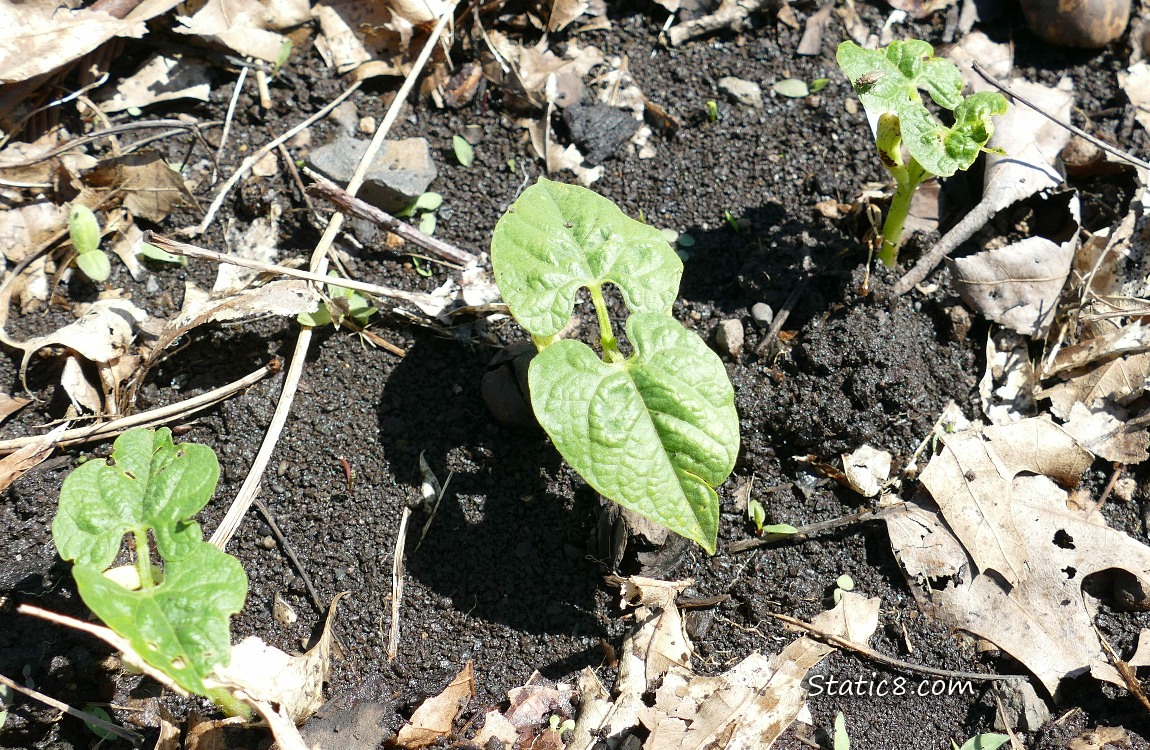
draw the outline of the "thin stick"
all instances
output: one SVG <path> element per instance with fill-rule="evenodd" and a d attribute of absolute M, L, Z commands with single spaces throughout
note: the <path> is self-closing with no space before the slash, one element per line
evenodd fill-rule
<path fill-rule="evenodd" d="M 209 540 L 222 550 L 235 533 L 258 492 L 262 475 L 270 460 L 289 414 L 306 360 L 312 333 L 311 326 L 302 326 L 271 423 L 248 475 L 223 520 Z M 456 4 L 452 3 L 437 23 L 388 110 L 382 123 L 365 152 L 347 189 L 354 196 L 362 184 L 369 168 L 382 146 L 399 113 L 444 30 L 447 24 L 453 17 Z M 336 213 L 328 224 L 312 255 L 310 267 L 313 272 L 322 276 L 326 269 L 326 254 L 343 224 L 343 213 Z M 349 95 L 349 91 L 325 110 L 329 110 Z"/>
<path fill-rule="evenodd" d="M 337 106 L 359 89 L 363 81 L 355 81 L 352 85 L 329 104 L 247 157 L 225 183 L 210 206 L 204 218 L 199 225 L 186 231 L 187 236 L 197 236 L 205 232 L 218 212 L 231 189 L 239 182 L 264 155 L 328 114 Z"/>
<path fill-rule="evenodd" d="M 43 154 L 19 161 L 0 163 L 0 168 L 11 168 L 32 166 L 101 138 L 109 137 L 142 129 L 171 128 L 194 132 L 201 140 L 200 130 L 204 128 L 218 125 L 220 122 L 191 123 L 173 119 L 134 122 L 115 126 L 78 137 Z"/>
<path fill-rule="evenodd" d="M 807 277 L 799 285 L 794 288 L 775 317 L 767 333 L 756 348 L 755 354 L 760 355 L 775 341 L 778 335 L 798 301 L 809 282 L 811 278 Z"/>
<path fill-rule="evenodd" d="M 393 553 L 391 603 L 391 616 L 387 652 L 389 662 L 394 661 L 397 656 L 400 633 L 400 619 L 401 603 L 404 585 L 404 570 L 406 535 L 408 523 L 413 511 L 409 505 L 405 505 L 402 514 Z"/>
<path fill-rule="evenodd" d="M 990 84 L 1020 103 L 1026 106 L 1072 133 L 1081 137 L 1103 150 L 1138 167 L 1150 170 L 1150 163 L 1134 156 L 1130 152 L 1117 148 L 1073 125 L 1057 118 L 1022 97 L 1007 85 L 1001 83 L 992 77 L 978 62 L 974 61 L 972 65 L 973 70 Z"/>
<path fill-rule="evenodd" d="M 770 616 L 780 621 L 804 630 L 819 639 L 831 645 L 853 651 L 879 662 L 902 670 L 957 680 L 988 681 L 1025 680 L 1025 675 L 997 675 L 981 673 L 961 672 L 941 669 L 910 663 L 884 655 L 863 644 L 857 643 L 825 631 L 801 620 L 785 615 L 769 612 Z"/>
<path fill-rule="evenodd" d="M 0 683 L 16 691 L 57 710 L 64 712 L 89 724 L 121 737 L 137 747 L 144 741 L 144 737 L 135 732 L 82 711 L 36 690 L 20 685 L 4 675 L 0 673 Z"/>
<path fill-rule="evenodd" d="M 271 511 L 261 499 L 255 498 L 253 502 L 258 510 L 263 516 L 273 534 L 302 580 L 317 612 L 321 615 L 325 614 L 326 609 L 311 579 L 299 558 L 296 554 L 294 549 L 280 529 Z"/>
<path fill-rule="evenodd" d="M 440 311 L 443 306 L 443 300 L 428 294 L 396 289 L 340 277 L 331 277 L 297 269 L 262 262 L 210 250 L 157 235 L 149 230 L 144 232 L 144 241 L 170 253 L 209 260 L 219 263 L 230 264 L 263 272 L 283 275 L 323 284 L 328 284 L 386 298 L 401 300 L 415 304 L 425 311 Z"/>
<path fill-rule="evenodd" d="M 269 375 L 279 372 L 282 366 L 281 360 L 275 359 L 265 366 L 236 381 L 195 397 L 176 403 L 96 425 L 68 430 L 62 433 L 56 444 L 63 446 L 91 442 L 115 436 L 133 427 L 142 426 L 153 426 L 166 423 L 212 406 L 253 385 Z M 40 436 L 27 436 L 0 442 L 0 455 L 11 453 L 37 440 Z"/>
<path fill-rule="evenodd" d="M 887 516 L 906 511 L 906 503 L 899 504 L 840 517 L 799 527 L 793 534 L 782 534 L 767 538 L 760 538 L 735 541 L 728 546 L 728 553 L 738 553 L 781 542 L 800 541 L 814 534 L 834 529 L 881 519 Z"/>
<path fill-rule="evenodd" d="M 222 158 L 223 154 L 230 132 L 231 126 L 233 122 L 235 109 L 238 103 L 238 99 L 242 92 L 242 88 L 248 73 L 248 67 L 242 67 L 236 82 L 225 117 L 223 130 L 221 134 L 220 141 L 217 151 L 217 158 Z"/>
<path fill-rule="evenodd" d="M 478 262 L 477 256 L 439 239 L 431 237 L 388 213 L 353 196 L 316 173 L 308 171 L 308 175 L 318 181 L 307 189 L 309 193 L 333 203 L 343 212 L 369 221 L 384 229 L 424 248 L 431 254 L 441 259 L 467 267 L 475 266 Z"/>

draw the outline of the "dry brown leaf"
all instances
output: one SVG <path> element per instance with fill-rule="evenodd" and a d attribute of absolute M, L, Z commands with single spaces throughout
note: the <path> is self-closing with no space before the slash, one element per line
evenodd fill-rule
<path fill-rule="evenodd" d="M 21 343 L 2 335 L 6 344 L 24 351 L 20 369 L 20 377 L 23 382 L 28 362 L 33 354 L 42 348 L 54 346 L 64 347 L 95 363 L 109 363 L 125 353 L 134 342 L 136 334 L 149 319 L 148 314 L 128 300 L 118 299 L 108 299 L 94 302 L 80 319 L 50 334 L 31 338 Z"/>
<path fill-rule="evenodd" d="M 226 235 L 229 255 L 274 265 L 279 252 L 278 219 L 281 211 L 275 206 L 268 216 L 258 218 L 247 224 L 229 223 Z M 217 296 L 238 293 L 251 284 L 259 272 L 252 269 L 222 262 L 218 268 L 212 294 Z"/>
<path fill-rule="evenodd" d="M 1037 397 L 1050 399 L 1052 412 L 1061 419 L 1067 420 L 1074 405 L 1080 403 L 1092 409 L 1106 402 L 1121 402 L 1144 391 L 1147 379 L 1150 375 L 1150 352 L 1144 352 L 1107 361 L 1078 373 L 1071 373 L 1064 382 L 1054 384 L 1037 393 Z"/>
<path fill-rule="evenodd" d="M 178 58 L 168 57 L 157 53 L 152 55 L 134 74 L 123 80 L 115 87 L 115 91 L 101 102 L 101 110 L 107 113 L 122 111 L 133 107 L 140 108 L 156 103 L 184 98 L 209 101 L 211 88 L 208 78 L 209 66 L 197 58 Z"/>
<path fill-rule="evenodd" d="M 1069 741 L 1067 745 L 1068 750 L 1114 750 L 1120 747 L 1130 747 L 1131 743 L 1126 729 L 1122 727 L 1108 727 L 1104 726 L 1086 730 Z"/>
<path fill-rule="evenodd" d="M 162 154 L 152 151 L 141 151 L 124 156 L 103 160 L 84 177 L 87 184 L 96 188 L 119 189 L 124 192 L 123 206 L 135 217 L 158 223 L 166 217 L 172 208 L 185 202 L 194 203 L 181 175 L 169 167 Z"/>
<path fill-rule="evenodd" d="M 841 591 L 839 600 L 833 608 L 817 615 L 810 623 L 820 631 L 838 636 L 857 644 L 867 644 L 878 627 L 881 600 L 877 597 L 868 597 L 853 592 Z"/>
<path fill-rule="evenodd" d="M 22 397 L 18 397 L 3 393 L 0 393 L 0 422 L 4 421 L 8 417 L 31 402 L 33 400 Z"/>
<path fill-rule="evenodd" d="M 638 608 L 635 613 L 636 621 L 644 624 L 629 639 L 634 650 L 620 657 L 620 683 L 642 685 L 641 693 L 653 689 L 660 679 L 674 666 L 690 670 L 691 648 L 675 598 L 693 583 L 693 580 L 669 582 L 636 576 L 623 581 L 620 592 L 622 604 Z"/>
<path fill-rule="evenodd" d="M 992 424 L 1001 425 L 1009 424 L 1034 415 L 1037 410 L 1034 395 L 1035 381 L 1026 341 L 1016 333 L 1006 330 L 999 330 L 988 336 L 986 351 L 987 368 L 979 384 L 979 391 L 983 412 Z"/>
<path fill-rule="evenodd" d="M 1150 435 L 1145 428 L 1128 427 L 1126 423 L 1130 416 L 1124 409 L 1104 405 L 1091 409 L 1080 403 L 1075 403 L 1062 429 L 1079 441 L 1084 448 L 1100 458 L 1122 464 L 1136 464 L 1149 459 Z"/>
<path fill-rule="evenodd" d="M 104 400 L 99 388 L 89 380 L 79 359 L 74 356 L 66 356 L 60 379 L 60 383 L 72 404 L 78 415 L 86 413 L 99 415 L 104 414 Z"/>
<path fill-rule="evenodd" d="M 62 433 L 69 427 L 71 423 L 64 423 L 0 460 L 0 491 L 4 490 L 22 475 L 47 459 L 54 449 Z"/>
<path fill-rule="evenodd" d="M 146 32 L 145 21 L 166 12 L 178 4 L 178 0 L 144 0 L 123 19 L 115 18 L 107 12 L 90 8 L 71 9 L 54 0 L 29 0 L 25 2 L 0 2 L 0 27 L 5 30 L 5 44 L 0 45 L 0 83 L 14 83 L 47 73 L 90 52 L 114 37 L 142 37 Z"/>
<path fill-rule="evenodd" d="M 1118 73 L 1119 87 L 1127 96 L 1134 108 L 1134 116 L 1144 130 L 1150 131 L 1150 64 L 1144 61 L 1131 65 L 1127 71 Z"/>
<path fill-rule="evenodd" d="M 955 4 L 958 0 L 892 0 L 890 3 L 893 8 L 904 11 L 913 19 L 921 19 L 931 15 L 938 11 Z"/>
<path fill-rule="evenodd" d="M 209 0 L 190 17 L 184 16 L 178 17 L 182 26 L 175 29 L 178 33 L 196 36 L 219 43 L 240 54 L 275 63 L 280 54 L 285 37 L 275 31 L 310 20 L 309 4 L 304 0 L 289 1 L 281 0 L 272 6 L 256 0 Z"/>
<path fill-rule="evenodd" d="M 851 453 L 842 455 L 843 474 L 853 490 L 866 497 L 875 497 L 880 494 L 890 476 L 892 457 L 889 452 L 876 449 L 868 445 L 864 445 Z"/>
<path fill-rule="evenodd" d="M 988 318 L 1023 334 L 1038 338 L 1044 337 L 1055 315 L 1059 298 L 1068 276 L 1075 249 L 1073 240 L 1058 245 L 1044 237 L 1030 237 L 1011 245 L 948 261 L 959 293 L 968 304 Z"/>
<path fill-rule="evenodd" d="M 806 692 L 802 683 L 809 670 L 835 649 L 810 638 L 800 637 L 787 646 L 780 654 L 769 658 L 755 652 L 725 673 L 716 677 L 669 675 L 667 680 L 656 692 L 656 704 L 642 714 L 643 723 L 651 732 L 643 746 L 643 750 L 694 750 L 700 748 L 719 750 L 765 750 L 789 727 L 805 704 Z"/>
<path fill-rule="evenodd" d="M 403 74 L 402 59 L 410 44 L 412 31 L 411 22 L 396 16 L 386 2 L 365 3 L 360 0 L 332 0 L 315 4 L 312 12 L 321 29 L 321 36 L 315 41 L 326 62 L 342 74 L 355 71 L 358 79 L 378 75 L 399 75 Z"/>
<path fill-rule="evenodd" d="M 588 9 L 588 0 L 552 0 L 550 14 L 547 25 L 548 31 L 555 32 L 564 28 L 579 18 Z"/>
<path fill-rule="evenodd" d="M 413 750 L 424 747 L 451 735 L 454 721 L 459 712 L 475 695 L 474 669 L 470 659 L 463 669 L 440 694 L 424 701 L 414 712 L 408 724 L 399 731 L 395 741 L 399 746 Z"/>
<path fill-rule="evenodd" d="M 943 510 L 946 522 L 928 509 L 920 508 L 906 516 L 887 519 L 893 547 L 906 572 L 924 584 L 932 600 L 955 626 L 989 640 L 1024 664 L 1053 695 L 1062 679 L 1090 670 L 1096 677 L 1121 684 L 1119 675 L 1108 662 L 1092 623 L 1098 604 L 1083 588 L 1083 581 L 1095 572 L 1111 569 L 1125 570 L 1150 585 L 1150 548 L 1107 526 L 1100 513 L 1069 509 L 1067 492 L 1058 485 L 1072 486 L 1091 463 L 1090 456 L 1059 428 L 1045 420 L 1035 419 L 946 438 L 948 449 L 934 458 L 927 470 L 939 464 L 933 483 L 949 503 L 964 503 L 979 509 L 988 505 L 986 492 L 1004 493 L 994 512 L 975 511 L 984 524 L 998 527 L 979 531 L 989 546 L 1006 537 L 1013 539 L 1015 559 L 1002 567 L 1025 571 L 1012 586 L 987 570 L 998 568 L 999 550 L 981 550 Z M 981 465 L 954 462 L 951 447 L 967 441 L 985 455 Z M 978 481 L 980 472 L 1012 477 L 1008 484 Z M 979 563 L 989 557 L 994 564 Z M 948 578 L 949 586 L 938 588 Z"/>
<path fill-rule="evenodd" d="M 1150 328 L 1144 327 L 1140 319 L 1130 324 L 1117 328 L 1100 335 L 1093 336 L 1077 344 L 1061 348 L 1052 361 L 1043 367 L 1041 378 L 1045 379 L 1062 372 L 1083 367 L 1102 359 L 1112 359 L 1124 354 L 1136 354 L 1150 350 Z"/>
<path fill-rule="evenodd" d="M 9 261 L 17 262 L 23 259 L 27 253 L 36 248 L 53 235 L 66 228 L 68 219 L 68 207 L 45 201 L 24 204 L 0 213 L 0 251 Z"/>

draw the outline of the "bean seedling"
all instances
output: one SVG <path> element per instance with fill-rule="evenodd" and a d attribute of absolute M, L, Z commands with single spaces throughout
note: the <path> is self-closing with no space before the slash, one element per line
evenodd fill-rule
<path fill-rule="evenodd" d="M 101 232 L 98 220 L 90 208 L 79 203 L 73 203 L 69 218 L 69 229 L 70 239 L 77 254 L 76 265 L 91 281 L 100 282 L 107 280 L 111 271 L 109 258 L 105 252 L 99 248 Z"/>
<path fill-rule="evenodd" d="M 528 378 L 531 403 L 537 419 L 568 463 L 600 494 L 696 542 L 712 554 L 716 550 L 718 518 L 717 486 L 732 472 L 740 441 L 732 386 L 719 357 L 669 314 L 684 269 L 681 260 L 656 228 L 627 217 L 614 203 L 587 189 L 541 179 L 525 191 L 498 222 L 490 247 L 496 284 L 518 323 L 529 332 L 539 351 L 530 364 Z M 586 287 L 598 320 L 601 357 L 584 342 L 560 337 L 573 313 L 578 291 Z M 617 288 L 629 313 L 624 330 L 633 353 L 625 355 L 612 327 L 603 288 L 608 282 Z"/>
<path fill-rule="evenodd" d="M 876 143 L 880 160 L 895 179 L 896 189 L 882 230 L 883 240 L 877 257 L 890 267 L 896 261 L 913 195 L 918 186 L 932 177 L 948 177 L 971 166 L 994 132 L 993 116 L 1005 114 L 1007 100 L 998 92 L 979 92 L 964 98 L 962 77 L 954 63 L 933 56 L 933 46 L 920 40 L 894 41 L 885 49 L 867 50 L 850 41 L 841 42 L 837 51 L 837 61 L 871 116 L 877 118 Z M 953 113 L 954 125 L 947 127 L 930 113 L 918 90 L 923 89 L 938 106 Z"/>
<path fill-rule="evenodd" d="M 170 430 L 137 428 L 117 437 L 110 459 L 87 461 L 68 476 L 62 486 L 58 511 L 52 523 L 52 537 L 62 558 L 74 562 L 73 573 L 83 603 L 111 629 L 128 641 L 138 656 L 189 692 L 205 695 L 232 713 L 243 709 L 223 689 L 209 690 L 203 681 L 218 665 L 227 666 L 231 653 L 229 617 L 241 609 L 247 594 L 247 578 L 238 560 L 202 539 L 200 525 L 191 519 L 210 499 L 219 478 L 219 464 L 213 450 L 203 445 L 173 443 Z M 134 543 L 136 560 L 133 566 L 110 569 L 120 552 L 125 533 Z M 152 540 L 162 567 L 153 563 Z"/>

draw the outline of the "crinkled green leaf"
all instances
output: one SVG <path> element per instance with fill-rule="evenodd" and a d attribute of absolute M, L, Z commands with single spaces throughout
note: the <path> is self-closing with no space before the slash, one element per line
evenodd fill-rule
<path fill-rule="evenodd" d="M 909 109 L 899 118 L 903 142 L 910 153 L 928 172 L 944 177 L 969 168 L 974 162 L 994 131 L 992 116 L 1004 114 L 1008 104 L 1002 95 L 992 92 L 981 92 L 964 99 L 954 111 L 956 121 L 953 127 L 942 126 L 922 105 Z"/>
<path fill-rule="evenodd" d="M 629 218 L 611 201 L 585 188 L 541 179 L 525 191 L 496 225 L 490 251 L 496 282 L 515 319 L 538 338 L 556 335 L 569 321 L 578 289 L 610 282 L 618 287 L 630 312 L 668 312 L 677 294 L 684 265 L 656 228 Z"/>
<path fill-rule="evenodd" d="M 161 555 L 169 562 L 187 555 L 201 543 L 202 537 L 199 525 L 190 519 L 209 501 L 218 481 L 219 465 L 214 453 L 209 447 L 192 444 L 173 445 L 170 430 L 137 428 L 127 432 L 116 439 L 111 457 L 106 460 L 92 460 L 79 467 L 65 479 L 61 492 L 59 510 L 52 524 L 53 537 L 62 557 L 102 571 L 111 565 L 120 548 L 123 535 L 129 531 L 144 535 L 151 530 Z"/>
<path fill-rule="evenodd" d="M 605 363 L 584 343 L 565 339 L 547 347 L 532 360 L 529 372 L 530 397 L 539 421 L 567 462 L 600 493 L 714 552 L 717 538 L 718 500 L 714 488 L 725 480 L 733 468 L 739 446 L 739 426 L 732 388 L 721 361 L 700 338 L 667 314 L 639 313 L 629 316 L 625 330 L 636 353 L 621 363 Z"/>
<path fill-rule="evenodd" d="M 917 89 L 924 89 L 936 103 L 950 111 L 961 103 L 962 78 L 956 66 L 947 60 L 934 57 L 931 45 L 920 40 L 893 41 L 888 47 L 878 50 L 867 50 L 848 40 L 839 45 L 836 56 L 837 62 L 851 82 L 867 110 L 874 113 L 893 112 L 902 117 L 907 103 L 922 103 Z"/>
<path fill-rule="evenodd" d="M 98 567 L 77 564 L 72 571 L 85 604 L 110 628 L 128 639 L 134 649 L 150 664 L 168 675 L 183 688 L 201 695 L 207 692 L 202 680 L 218 665 L 226 665 L 230 660 L 229 617 L 242 609 L 247 592 L 247 578 L 238 560 L 201 539 L 185 557 L 166 560 L 163 583 L 151 588 L 130 591 L 106 577 Z"/>

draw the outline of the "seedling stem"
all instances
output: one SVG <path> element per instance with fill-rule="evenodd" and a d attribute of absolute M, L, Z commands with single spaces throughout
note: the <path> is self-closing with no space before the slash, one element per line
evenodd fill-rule
<path fill-rule="evenodd" d="M 593 285 L 588 288 L 594 305 L 599 325 L 601 341 L 605 359 L 609 362 L 621 362 L 623 358 L 618 349 L 618 344 L 611 325 L 602 289 L 599 285 Z"/>
<path fill-rule="evenodd" d="M 144 590 L 155 587 L 155 582 L 152 576 L 151 561 L 151 551 L 146 530 L 134 530 L 133 535 L 136 547 L 136 565 L 140 588 Z"/>

